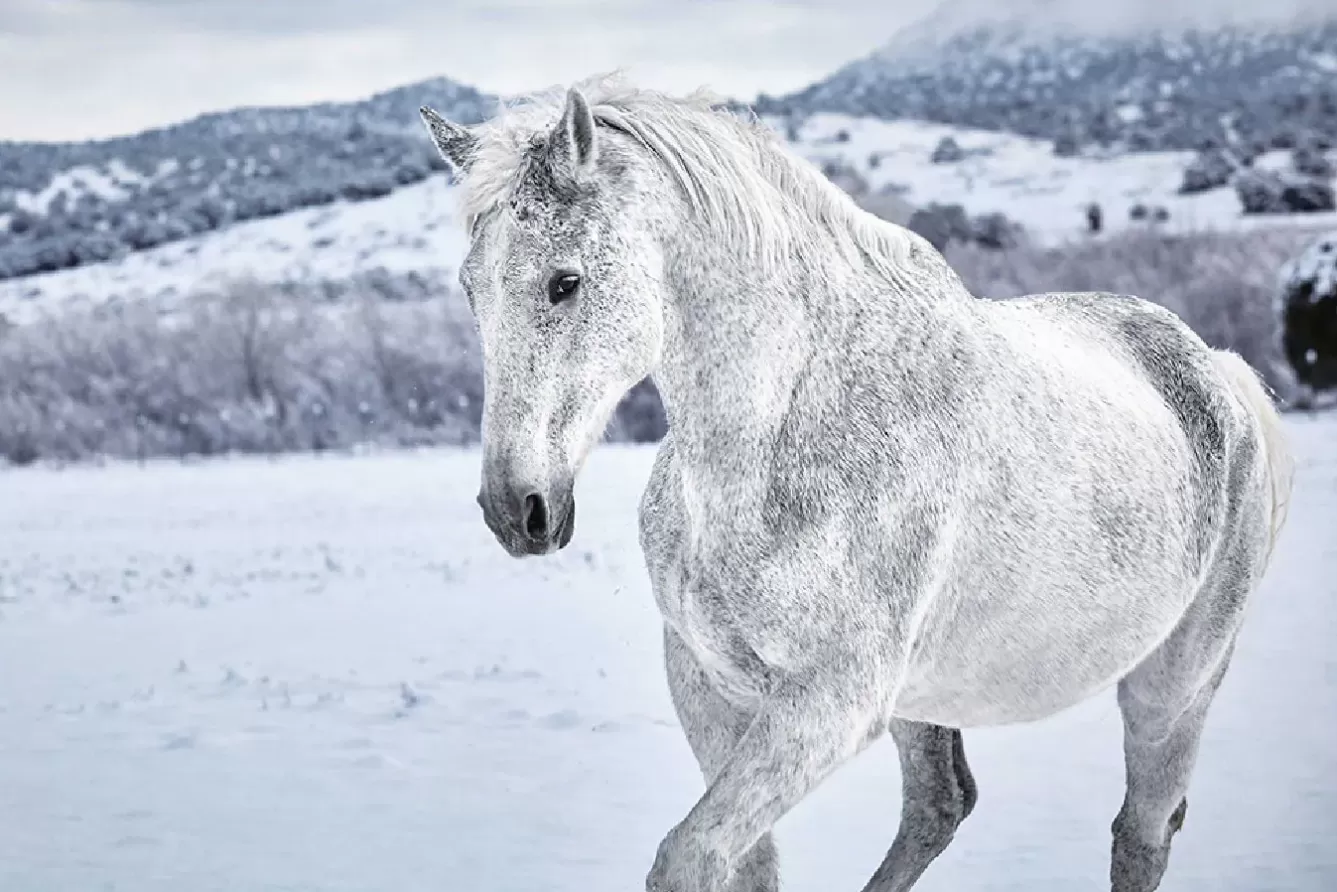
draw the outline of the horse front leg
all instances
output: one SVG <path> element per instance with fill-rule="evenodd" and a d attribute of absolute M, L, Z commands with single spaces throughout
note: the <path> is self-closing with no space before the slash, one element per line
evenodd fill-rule
<path fill-rule="evenodd" d="M 752 713 L 726 700 L 714 688 L 708 676 L 679 635 L 665 623 L 664 630 L 665 661 L 669 688 L 675 709 L 690 746 L 697 758 L 707 785 L 713 781 L 751 722 Z M 769 833 L 765 833 L 735 864 L 730 882 L 720 892 L 778 892 L 779 881 L 775 847 Z"/>
<path fill-rule="evenodd" d="M 872 697 L 860 697 L 849 694 L 849 676 L 842 672 L 838 678 L 799 676 L 783 678 L 773 688 L 716 773 L 705 793 L 682 822 L 673 828 L 661 844 L 647 880 L 647 892 L 715 892 L 725 888 L 736 865 L 786 812 L 838 767 L 875 739 L 886 728 Z"/>

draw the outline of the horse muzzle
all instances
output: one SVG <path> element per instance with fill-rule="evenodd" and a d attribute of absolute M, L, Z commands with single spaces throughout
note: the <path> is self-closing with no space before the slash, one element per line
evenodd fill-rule
<path fill-rule="evenodd" d="M 551 554 L 566 547 L 572 539 L 575 522 L 575 504 L 572 482 L 552 487 L 518 486 L 504 484 L 495 488 L 484 486 L 477 498 L 486 525 L 509 554 L 516 558 Z"/>

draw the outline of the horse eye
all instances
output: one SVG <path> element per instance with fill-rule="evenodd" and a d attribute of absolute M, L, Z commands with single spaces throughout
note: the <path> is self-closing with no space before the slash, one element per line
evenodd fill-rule
<path fill-rule="evenodd" d="M 551 303 L 556 304 L 568 299 L 574 295 L 580 283 L 580 276 L 573 273 L 557 273 L 548 282 L 548 295 Z"/>

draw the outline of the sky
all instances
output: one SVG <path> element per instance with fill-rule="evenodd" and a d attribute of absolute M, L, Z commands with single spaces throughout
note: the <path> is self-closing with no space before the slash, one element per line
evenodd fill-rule
<path fill-rule="evenodd" d="M 898 29 L 934 11 L 941 0 L 395 0 L 0 0 L 0 139 L 86 139 L 129 133 L 240 105 L 280 105 L 351 99 L 441 74 L 490 92 L 515 94 L 622 67 L 635 82 L 674 92 L 703 86 L 748 100 L 762 90 L 777 95 L 806 85 L 886 43 Z M 1273 13 L 1306 7 L 1337 7 L 1337 0 L 976 0 L 950 0 L 966 16 L 1014 7 L 1031 15 L 1085 16 L 1087 10 L 1128 9 L 1133 17 L 1185 10 L 1210 17 L 1263 8 Z"/>

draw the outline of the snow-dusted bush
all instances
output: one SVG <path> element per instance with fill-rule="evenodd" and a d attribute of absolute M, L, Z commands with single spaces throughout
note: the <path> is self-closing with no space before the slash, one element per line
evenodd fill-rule
<path fill-rule="evenodd" d="M 963 160 L 966 156 L 965 151 L 953 137 L 945 136 L 938 142 L 931 155 L 931 163 L 951 163 Z"/>
<path fill-rule="evenodd" d="M 1001 250 L 1016 247 L 1021 241 L 1024 235 L 1023 227 L 1000 212 L 992 212 L 973 218 L 971 222 L 971 239 L 975 244 L 988 249 Z"/>
<path fill-rule="evenodd" d="M 1023 232 L 1021 225 L 1008 219 L 1004 214 L 995 212 L 971 218 L 961 205 L 931 203 L 913 212 L 906 226 L 928 240 L 937 250 L 943 250 L 950 242 L 973 244 L 995 250 L 1013 247 L 1020 242 Z"/>
<path fill-rule="evenodd" d="M 958 204 L 942 204 L 934 202 L 915 211 L 906 226 L 924 238 L 938 250 L 944 250 L 948 243 L 954 241 L 967 243 L 971 241 L 972 233 L 970 220 L 963 206 Z"/>
<path fill-rule="evenodd" d="M 1277 308 L 1281 323 L 1281 348 L 1298 381 L 1313 392 L 1337 391 L 1337 230 L 1316 239 L 1281 269 Z"/>
<path fill-rule="evenodd" d="M 823 174 L 833 183 L 852 196 L 857 197 L 866 193 L 869 189 L 869 184 L 867 180 L 853 165 L 843 158 L 836 158 L 823 161 L 820 167 Z"/>
<path fill-rule="evenodd" d="M 1235 179 L 1235 189 L 1245 214 L 1273 214 L 1299 212 L 1317 212 L 1337 210 L 1337 196 L 1331 183 L 1319 179 L 1291 173 L 1280 173 L 1252 169 L 1241 172 Z"/>
<path fill-rule="evenodd" d="M 1099 233 L 1103 228 L 1103 210 L 1101 206 L 1098 202 L 1092 202 L 1086 206 L 1086 214 L 1088 226 L 1088 231 L 1092 233 Z"/>
<path fill-rule="evenodd" d="M 1192 194 L 1207 191 L 1227 185 L 1240 165 L 1234 155 L 1227 150 L 1219 148 L 1211 148 L 1200 152 L 1192 159 L 1184 171 L 1181 184 L 1178 191 L 1182 194 Z"/>
<path fill-rule="evenodd" d="M 1076 135 L 1072 133 L 1062 133 L 1054 139 L 1052 151 L 1055 156 L 1060 157 L 1076 157 L 1080 152 L 1080 144 Z"/>
<path fill-rule="evenodd" d="M 1313 145 L 1306 145 L 1293 150 L 1291 157 L 1291 166 L 1298 174 L 1322 180 L 1330 180 L 1337 175 L 1337 168 L 1321 149 Z"/>
<path fill-rule="evenodd" d="M 902 194 L 903 190 L 892 184 L 888 184 L 878 189 L 855 196 L 856 203 L 865 210 L 884 220 L 903 226 L 907 225 L 915 211 L 914 207 Z"/>

